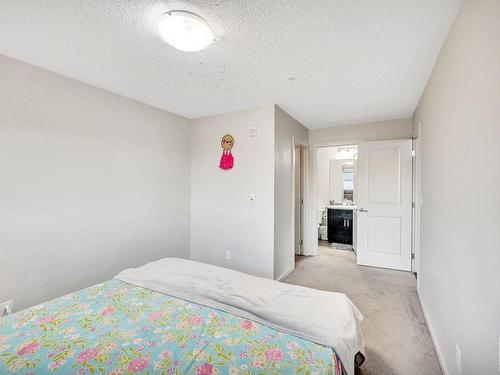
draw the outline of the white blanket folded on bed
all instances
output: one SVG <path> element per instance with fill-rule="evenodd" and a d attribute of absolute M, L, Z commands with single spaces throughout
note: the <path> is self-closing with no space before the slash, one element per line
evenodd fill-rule
<path fill-rule="evenodd" d="M 116 278 L 125 282 L 216 309 L 261 323 L 275 329 L 334 349 L 341 361 L 348 375 L 354 375 L 354 356 L 359 352 L 364 353 L 364 342 L 360 327 L 363 316 L 346 295 L 287 284 L 268 279 L 252 276 L 229 269 L 178 258 L 165 258 L 134 269 L 127 269 L 118 274 Z"/>

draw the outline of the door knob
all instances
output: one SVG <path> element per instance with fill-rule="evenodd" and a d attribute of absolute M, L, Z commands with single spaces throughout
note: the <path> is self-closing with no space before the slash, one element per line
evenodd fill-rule
<path fill-rule="evenodd" d="M 367 212 L 369 211 L 362 208 L 361 209 L 360 207 L 359 212 Z"/>

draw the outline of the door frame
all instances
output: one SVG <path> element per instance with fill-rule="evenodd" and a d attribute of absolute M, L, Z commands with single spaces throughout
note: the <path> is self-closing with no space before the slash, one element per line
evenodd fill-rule
<path fill-rule="evenodd" d="M 305 181 L 309 194 L 307 202 L 305 200 L 304 209 L 306 214 L 307 220 L 304 226 L 305 234 L 304 244 L 309 234 L 307 245 L 308 254 L 313 256 L 318 254 L 318 244 L 316 230 L 317 201 L 318 189 L 318 149 L 324 147 L 333 147 L 340 146 L 359 145 L 359 143 L 373 141 L 365 138 L 361 138 L 342 141 L 320 142 L 309 144 L 309 157 L 310 179 Z M 421 174 L 420 170 L 421 158 L 421 124 L 419 121 L 418 126 L 417 135 L 413 138 L 415 142 L 414 145 L 415 156 L 413 158 L 412 182 L 413 188 L 413 202 L 415 206 L 413 215 L 412 236 L 412 250 L 414 254 L 414 259 L 412 271 L 418 275 L 420 267 L 420 223 L 421 201 Z M 417 276 L 417 288 L 420 281 Z M 392 140 L 390 139 L 380 139 L 383 140 Z"/>
<path fill-rule="evenodd" d="M 304 190 L 305 186 L 304 175 L 304 150 L 300 145 L 295 145 L 294 150 L 295 153 L 293 157 L 295 162 L 293 166 L 294 167 L 293 190 L 294 204 L 293 217 L 295 233 L 294 234 L 294 250 L 296 255 L 303 253 L 304 243 L 304 226 L 305 222 L 304 217 Z M 298 187 L 300 191 L 296 191 Z M 299 175 L 296 175 L 298 171 Z M 298 228 L 299 234 L 297 231 Z"/>
<path fill-rule="evenodd" d="M 412 157 L 413 171 L 412 175 L 413 177 L 413 224 L 412 229 L 413 233 L 412 238 L 412 249 L 414 256 L 412 264 L 412 272 L 417 275 L 417 289 L 419 286 L 419 280 L 418 275 L 420 268 L 420 235 L 421 223 L 420 219 L 422 202 L 421 189 L 421 122 L 419 121 L 417 125 L 417 133 L 413 138 L 413 159 Z"/>
<path fill-rule="evenodd" d="M 351 140 L 327 142 L 322 142 L 311 144 L 310 157 L 311 178 L 310 182 L 311 186 L 310 191 L 310 204 L 305 209 L 308 214 L 309 220 L 305 228 L 310 235 L 309 241 L 307 245 L 311 252 L 305 255 L 310 255 L 314 256 L 318 254 L 318 242 L 316 230 L 316 225 L 318 193 L 318 175 L 319 153 L 319 148 L 332 147 L 353 146 L 366 141 L 366 139 L 355 139 Z"/>
<path fill-rule="evenodd" d="M 294 136 L 292 136 L 291 146 L 292 152 L 292 162 L 291 185 L 292 192 L 291 197 L 292 216 L 291 225 L 291 234 L 293 246 L 290 252 L 291 259 L 291 263 L 293 266 L 292 270 L 295 269 L 295 213 L 296 209 L 295 200 L 296 156 L 295 148 L 297 147 L 301 148 L 303 163 L 302 161 L 303 168 L 302 170 L 303 174 L 302 178 L 304 182 L 303 187 L 303 197 L 304 197 L 302 217 L 303 223 L 302 231 L 303 237 L 302 253 L 305 255 L 308 253 L 308 249 L 307 245 L 309 241 L 308 236 L 308 225 L 309 221 L 307 208 L 309 203 L 310 187 L 308 181 L 310 180 L 309 176 L 310 172 L 309 168 L 310 162 L 310 150 L 308 142 L 304 141 L 304 140 Z"/>

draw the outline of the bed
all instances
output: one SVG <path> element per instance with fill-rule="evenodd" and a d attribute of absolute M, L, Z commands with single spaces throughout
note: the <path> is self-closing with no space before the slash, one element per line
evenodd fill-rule
<path fill-rule="evenodd" d="M 334 323 L 336 332 L 347 332 L 344 338 L 331 340 L 328 335 L 318 335 L 318 330 L 326 325 L 314 321 L 318 316 L 314 307 L 309 317 L 304 317 L 303 321 L 309 328 L 295 328 L 296 313 L 304 314 L 304 310 L 286 312 L 289 302 L 310 295 L 324 299 L 331 293 L 288 285 L 205 264 L 180 259 L 166 258 L 138 268 L 126 270 L 110 280 L 0 319 L 0 373 L 38 374 L 45 373 L 72 374 L 198 374 L 354 374 L 354 356 L 363 354 L 363 341 L 359 326 L 362 316 L 347 298 L 339 294 L 339 300 L 347 303 L 342 306 L 329 306 L 342 312 L 347 311 L 348 320 Z M 284 293 L 290 295 L 281 299 L 275 297 Z M 330 311 L 333 318 L 339 313 Z"/>

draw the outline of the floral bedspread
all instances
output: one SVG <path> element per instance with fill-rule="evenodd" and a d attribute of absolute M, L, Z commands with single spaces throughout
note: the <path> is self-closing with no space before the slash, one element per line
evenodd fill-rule
<path fill-rule="evenodd" d="M 333 350 L 236 316 L 112 279 L 108 281 L 0 319 L 0 373 L 37 374 L 53 373 L 64 374 L 194 374 L 198 375 L 223 374 L 342 374 L 342 367 Z"/>

